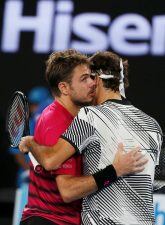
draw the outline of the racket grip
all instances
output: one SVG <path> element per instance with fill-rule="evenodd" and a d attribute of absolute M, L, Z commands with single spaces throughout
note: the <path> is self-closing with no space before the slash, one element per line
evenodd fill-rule
<path fill-rule="evenodd" d="M 38 173 L 42 171 L 43 169 L 43 168 L 37 161 L 34 157 L 30 151 L 28 154 L 31 161 L 33 165 L 34 169 L 34 171 Z"/>

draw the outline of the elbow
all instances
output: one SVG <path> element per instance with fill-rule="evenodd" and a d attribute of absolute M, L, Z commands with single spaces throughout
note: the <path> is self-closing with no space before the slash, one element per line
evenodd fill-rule
<path fill-rule="evenodd" d="M 74 202 L 74 200 L 71 195 L 70 193 L 66 192 L 64 193 L 60 193 L 63 201 L 65 202 L 63 203 L 71 203 L 73 200 Z"/>
<path fill-rule="evenodd" d="M 45 170 L 50 171 L 52 170 L 51 167 L 50 163 L 48 162 L 50 161 L 44 160 L 43 162 L 43 166 Z"/>
<path fill-rule="evenodd" d="M 43 161 L 42 166 L 43 166 L 45 170 L 50 171 L 56 169 L 58 169 L 59 166 L 56 165 L 55 162 L 54 162 L 48 158 L 45 158 Z"/>
<path fill-rule="evenodd" d="M 68 185 L 67 186 L 65 185 L 59 184 L 59 182 L 57 182 L 59 193 L 60 191 L 60 195 L 64 203 L 69 203 L 73 201 L 74 199 L 75 201 L 75 197 L 73 193 L 72 192 L 72 191 Z M 58 179 L 61 180 L 59 179 L 60 177 L 60 175 L 59 177 Z"/>

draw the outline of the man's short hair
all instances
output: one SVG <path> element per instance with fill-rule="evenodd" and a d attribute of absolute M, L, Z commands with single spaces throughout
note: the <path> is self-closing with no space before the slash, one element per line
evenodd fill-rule
<path fill-rule="evenodd" d="M 62 94 L 61 93 L 58 87 L 58 84 L 63 81 L 70 83 L 71 83 L 72 79 L 72 73 L 76 66 L 84 64 L 89 66 L 89 62 L 87 57 L 79 52 L 73 49 L 70 49 L 65 51 L 54 52 L 51 54 L 46 62 L 46 79 L 52 91 L 55 96 L 59 96 Z"/>
<path fill-rule="evenodd" d="M 121 76 L 120 72 L 121 72 L 120 64 L 120 60 L 122 60 L 123 65 L 124 69 L 124 84 L 125 88 L 129 86 L 128 75 L 128 61 L 126 60 L 121 59 L 118 55 L 112 52 L 106 51 L 104 52 L 98 52 L 96 53 L 92 56 L 89 59 L 91 63 L 91 70 L 95 73 L 99 73 L 100 69 L 104 74 L 110 74 L 114 75 L 114 78 L 108 79 L 103 79 L 103 84 L 105 88 L 109 89 L 109 88 L 116 92 L 117 91 L 119 91 L 119 87 Z"/>

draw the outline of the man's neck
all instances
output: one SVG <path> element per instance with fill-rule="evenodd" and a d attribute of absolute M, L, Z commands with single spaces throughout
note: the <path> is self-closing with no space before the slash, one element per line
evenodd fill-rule
<path fill-rule="evenodd" d="M 66 97 L 67 98 L 63 97 L 56 97 L 56 99 L 64 108 L 68 110 L 73 117 L 75 117 L 78 113 L 81 107 L 80 106 L 76 106 L 70 99 Z"/>
<path fill-rule="evenodd" d="M 122 99 L 119 91 L 115 92 L 114 91 L 106 90 L 105 89 L 103 90 L 99 93 L 99 97 L 97 99 L 97 104 L 100 104 L 104 102 L 109 99 L 114 99 L 121 100 Z"/>

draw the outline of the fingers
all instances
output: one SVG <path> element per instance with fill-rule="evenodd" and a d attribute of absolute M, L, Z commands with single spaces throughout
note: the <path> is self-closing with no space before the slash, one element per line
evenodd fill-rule
<path fill-rule="evenodd" d="M 134 173 L 138 173 L 142 172 L 145 168 L 145 166 L 140 166 L 142 167 L 137 167 L 135 168 Z"/>
<path fill-rule="evenodd" d="M 25 145 L 21 143 L 19 145 L 19 150 L 24 153 L 28 153 L 29 151 L 28 147 Z"/>
<path fill-rule="evenodd" d="M 141 148 L 138 146 L 134 148 L 130 151 L 130 155 L 132 152 L 133 157 L 134 156 L 140 152 L 141 152 Z"/>
<path fill-rule="evenodd" d="M 145 155 L 141 152 L 137 151 L 139 152 L 135 152 L 137 153 L 132 155 L 134 156 L 131 156 L 135 159 L 134 160 L 138 162 L 139 161 L 145 157 Z"/>
<path fill-rule="evenodd" d="M 123 143 L 119 143 L 118 146 L 118 150 L 116 151 L 120 154 L 121 153 L 125 153 L 127 151 L 125 151 Z"/>
<path fill-rule="evenodd" d="M 21 152 L 25 153 L 29 152 L 29 145 L 28 147 L 29 141 L 33 138 L 30 136 L 25 136 L 27 137 L 22 137 L 20 143 L 19 144 L 19 148 Z"/>
<path fill-rule="evenodd" d="M 25 143 L 22 141 L 21 141 L 19 145 L 19 150 L 24 153 L 30 152 L 29 151 L 29 150 Z"/>
<path fill-rule="evenodd" d="M 141 154 L 141 157 L 140 155 L 138 160 L 135 160 L 132 171 L 133 173 L 137 173 L 142 172 L 145 168 L 146 163 L 147 165 L 148 159 L 146 157 L 145 158 L 143 154 Z"/>
<path fill-rule="evenodd" d="M 145 159 L 145 155 L 140 152 L 137 153 L 137 154 L 133 156 L 135 161 L 137 162 L 143 159 L 144 157 Z"/>
<path fill-rule="evenodd" d="M 141 151 L 140 147 L 137 147 L 135 148 L 128 153 L 126 153 L 132 155 L 132 157 L 136 162 L 136 163 L 140 162 L 139 163 L 144 161 L 144 164 L 146 164 L 146 157 L 143 161 L 143 159 L 145 156 L 144 152 L 142 151 Z"/>
<path fill-rule="evenodd" d="M 118 146 L 118 150 L 124 150 L 124 146 L 123 143 L 119 143 Z"/>
<path fill-rule="evenodd" d="M 124 147 L 122 143 L 121 142 L 118 146 L 118 150 L 116 154 L 113 162 L 113 166 L 115 167 L 117 175 L 120 176 L 142 172 L 145 168 L 145 166 L 148 161 L 148 160 L 139 146 L 132 149 L 126 152 L 125 153 Z"/>
<path fill-rule="evenodd" d="M 141 159 L 137 161 L 136 162 L 135 164 L 136 168 L 140 167 L 145 166 L 145 165 L 148 161 L 148 159 L 146 158 L 142 159 Z"/>
<path fill-rule="evenodd" d="M 134 172 L 134 173 L 138 173 L 142 172 L 145 168 L 145 166 L 148 161 L 148 159 L 144 159 L 143 162 L 140 163 L 136 165 Z"/>

